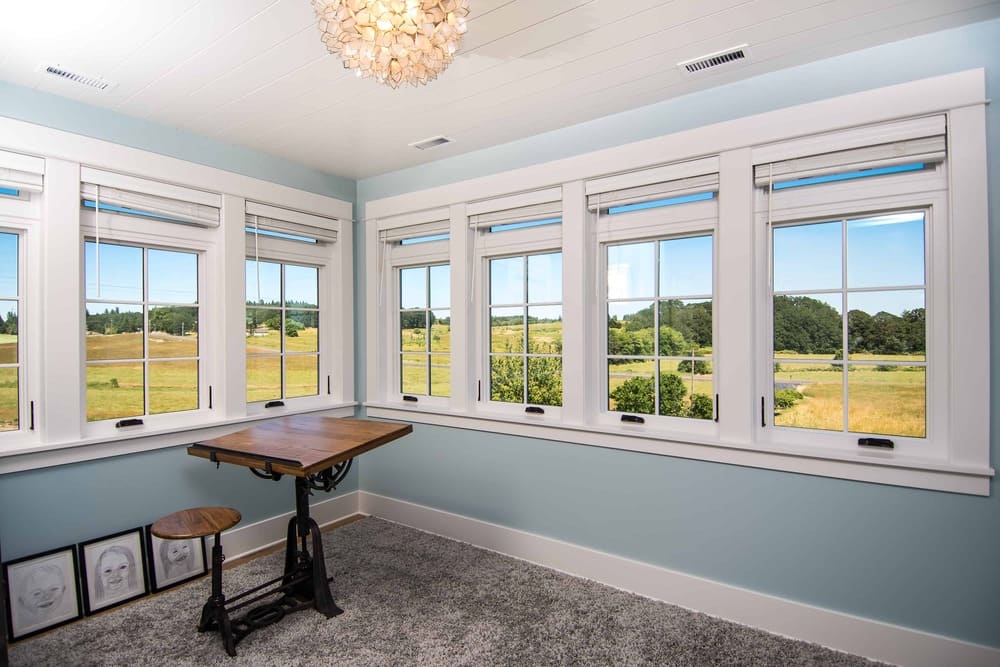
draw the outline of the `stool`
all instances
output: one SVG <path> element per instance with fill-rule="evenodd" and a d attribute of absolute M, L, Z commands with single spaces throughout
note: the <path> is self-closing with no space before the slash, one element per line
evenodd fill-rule
<path fill-rule="evenodd" d="M 200 507 L 179 511 L 161 518 L 152 524 L 150 533 L 162 539 L 186 539 L 201 538 L 214 534 L 214 543 L 212 551 L 212 592 L 202 611 L 201 619 L 197 631 L 220 630 L 227 655 L 236 656 L 235 647 L 236 641 L 225 605 L 226 599 L 222 591 L 222 567 L 225 557 L 222 552 L 220 533 L 236 525 L 241 519 L 241 514 L 234 509 L 225 507 Z"/>

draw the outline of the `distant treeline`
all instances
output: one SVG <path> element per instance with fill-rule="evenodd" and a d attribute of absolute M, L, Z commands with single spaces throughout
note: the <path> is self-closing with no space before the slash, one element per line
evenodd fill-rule
<path fill-rule="evenodd" d="M 777 296 L 774 300 L 774 349 L 804 354 L 843 354 L 842 317 L 837 310 L 825 302 L 806 296 Z M 925 308 L 917 308 L 912 310 L 904 310 L 900 316 L 881 311 L 873 315 L 857 309 L 848 311 L 848 348 L 851 352 L 883 355 L 924 353 L 925 349 Z"/>
<path fill-rule="evenodd" d="M 141 332 L 143 328 L 143 313 L 139 311 L 122 311 L 116 307 L 108 309 L 101 313 L 92 313 L 86 310 L 86 324 L 88 332 L 103 334 L 112 334 Z M 197 332 L 197 319 L 198 307 L 154 307 L 149 310 L 149 330 L 179 335 Z"/>
<path fill-rule="evenodd" d="M 712 302 L 685 303 L 679 300 L 667 300 L 659 303 L 660 326 L 659 331 L 659 356 L 673 356 L 708 353 L 712 345 Z M 637 356 L 651 356 L 657 353 L 654 343 L 654 304 L 646 308 L 618 319 L 616 315 L 608 319 L 608 355 Z M 625 363 L 625 360 L 612 360 L 612 363 Z"/>

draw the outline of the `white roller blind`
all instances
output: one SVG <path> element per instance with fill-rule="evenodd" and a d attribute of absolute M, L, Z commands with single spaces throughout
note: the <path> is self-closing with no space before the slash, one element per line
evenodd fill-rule
<path fill-rule="evenodd" d="M 101 205 L 116 206 L 164 217 L 174 221 L 204 227 L 218 227 L 220 223 L 221 195 L 192 188 L 81 166 L 81 195 L 85 200 L 99 201 Z"/>
<path fill-rule="evenodd" d="M 529 222 L 562 216 L 562 195 L 561 186 L 501 197 L 483 201 L 470 203 L 467 207 L 471 227 L 480 228 L 522 222 Z"/>
<path fill-rule="evenodd" d="M 45 167 L 44 159 L 0 150 L 0 187 L 21 191 L 36 192 L 42 192 Z"/>
<path fill-rule="evenodd" d="M 375 221 L 380 238 L 383 242 L 394 243 L 407 239 L 446 233 L 450 231 L 450 210 L 446 207 L 414 212 L 382 219 Z"/>
<path fill-rule="evenodd" d="M 585 191 L 588 198 L 588 208 L 593 211 L 603 208 L 638 203 L 699 192 L 718 191 L 718 156 L 702 158 L 616 174 L 588 180 L 585 184 Z"/>
<path fill-rule="evenodd" d="M 945 116 L 939 115 L 866 127 L 766 146 L 754 150 L 754 180 L 757 187 L 767 187 L 769 183 L 793 180 L 915 163 L 933 164 L 944 160 L 947 152 Z"/>
<path fill-rule="evenodd" d="M 337 241 L 337 231 L 340 224 L 338 220 L 251 201 L 246 202 L 247 226 L 264 230 L 311 238 L 321 243 L 333 243 Z"/>

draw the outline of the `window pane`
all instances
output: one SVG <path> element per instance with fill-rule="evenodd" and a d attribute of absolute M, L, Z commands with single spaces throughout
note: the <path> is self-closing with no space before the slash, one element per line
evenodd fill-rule
<path fill-rule="evenodd" d="M 527 256 L 528 266 L 528 303 L 558 303 L 562 301 L 562 257 L 561 253 L 540 254 Z"/>
<path fill-rule="evenodd" d="M 773 288 L 776 292 L 833 289 L 840 289 L 842 285 L 842 229 L 840 221 L 775 228 L 773 234 Z"/>
<path fill-rule="evenodd" d="M 281 351 L 281 309 L 248 308 L 246 312 L 246 323 L 247 329 L 246 347 L 247 354 L 257 354 Z"/>
<path fill-rule="evenodd" d="M 527 403 L 537 405 L 562 406 L 562 357 L 527 357 L 528 389 Z"/>
<path fill-rule="evenodd" d="M 148 317 L 150 330 L 148 357 L 155 358 L 195 357 L 198 353 L 198 307 L 162 306 L 150 308 Z"/>
<path fill-rule="evenodd" d="M 401 355 L 401 393 L 408 394 L 427 395 L 427 369 L 428 359 L 427 355 L 407 354 Z"/>
<path fill-rule="evenodd" d="M 926 328 L 923 290 L 889 291 L 848 293 L 848 341 L 851 360 L 892 360 L 925 361 L 925 349 Z"/>
<path fill-rule="evenodd" d="M 775 355 L 784 358 L 804 355 L 811 357 L 831 358 L 843 348 L 842 294 L 815 294 L 807 296 L 774 296 L 773 344 Z"/>
<path fill-rule="evenodd" d="M 0 431 L 14 430 L 18 429 L 19 396 L 18 391 L 18 368 L 0 368 Z"/>
<path fill-rule="evenodd" d="M 87 328 L 86 345 L 86 360 L 139 359 L 143 359 L 143 317 L 142 306 L 127 304 L 100 304 L 88 303 L 86 311 Z"/>
<path fill-rule="evenodd" d="M 94 242 L 86 242 L 85 247 L 86 281 L 86 294 L 88 299 L 143 301 L 143 248 L 101 243 L 98 253 Z M 100 275 L 100 285 L 98 285 L 98 267 Z"/>
<path fill-rule="evenodd" d="M 290 307 L 311 308 L 318 308 L 318 269 L 314 267 L 309 267 L 293 265 L 285 265 L 285 304 Z"/>
<path fill-rule="evenodd" d="M 400 307 L 404 309 L 427 307 L 427 268 L 422 266 L 417 268 L 405 268 L 400 270 Z"/>
<path fill-rule="evenodd" d="M 645 243 L 607 246 L 607 286 L 609 299 L 630 298 L 651 298 L 655 296 L 656 281 L 655 260 L 655 243 Z"/>
<path fill-rule="evenodd" d="M 0 233 L 0 298 L 17 296 L 18 292 L 18 235 L 9 233 Z"/>
<path fill-rule="evenodd" d="M 712 346 L 712 302 L 708 300 L 693 300 L 683 301 L 674 299 L 659 302 L 659 352 L 660 356 L 699 355 L 711 354 Z"/>
<path fill-rule="evenodd" d="M 926 372 L 924 367 L 899 365 L 873 365 L 851 364 L 848 376 L 848 429 L 853 432 L 918 437 L 926 437 L 926 403 L 925 396 Z"/>
<path fill-rule="evenodd" d="M 450 397 L 450 356 L 446 355 L 431 355 L 431 395 L 435 396 L 446 397 Z"/>
<path fill-rule="evenodd" d="M 286 385 L 285 396 L 289 398 L 318 395 L 318 355 L 287 355 L 285 359 L 285 377 Z"/>
<path fill-rule="evenodd" d="M 924 284 L 924 217 L 922 213 L 905 213 L 854 220 L 847 222 L 847 254 L 848 288 L 895 286 L 918 286 Z"/>
<path fill-rule="evenodd" d="M 513 353 L 524 353 L 524 308 L 491 308 L 490 313 L 491 337 L 490 352 Z"/>
<path fill-rule="evenodd" d="M 281 399 L 281 356 L 253 357 L 248 356 L 246 360 L 247 372 L 247 402 L 254 402 Z"/>
<path fill-rule="evenodd" d="M 431 312 L 431 327 L 430 350 L 436 352 L 450 352 L 450 310 L 436 310 Z"/>
<path fill-rule="evenodd" d="M 659 297 L 698 296 L 708 296 L 712 294 L 713 263 L 712 236 L 701 236 L 660 241 L 660 274 Z"/>
<path fill-rule="evenodd" d="M 198 361 L 189 361 L 162 361 L 149 363 L 149 414 L 158 414 L 198 409 Z"/>
<path fill-rule="evenodd" d="M 811 364 L 782 360 L 774 364 L 775 409 L 774 424 L 780 426 L 843 431 L 843 368 L 838 364 L 815 363 Z"/>
<path fill-rule="evenodd" d="M 653 302 L 640 302 L 608 303 L 608 355 L 655 355 L 654 340 L 654 323 Z"/>
<path fill-rule="evenodd" d="M 699 419 L 714 419 L 714 388 L 711 359 L 702 357 L 682 360 L 660 360 L 660 414 Z"/>
<path fill-rule="evenodd" d="M 245 284 L 247 304 L 253 304 L 281 306 L 281 268 L 280 264 L 265 261 L 257 262 L 249 258 L 246 262 L 246 280 Z"/>
<path fill-rule="evenodd" d="M 524 379 L 523 356 L 508 356 L 490 355 L 490 392 L 491 400 L 496 401 L 514 403 L 524 403 Z"/>
<path fill-rule="evenodd" d="M 450 306 L 450 265 L 444 265 L 430 266 L 430 307 L 437 308 Z"/>
<path fill-rule="evenodd" d="M 88 364 L 86 368 L 86 401 L 87 421 L 92 421 L 141 416 L 145 413 L 144 398 L 144 380 L 143 363 Z"/>
<path fill-rule="evenodd" d="M 400 350 L 405 351 L 424 351 L 428 350 L 427 331 L 427 310 L 405 311 L 400 313 Z"/>
<path fill-rule="evenodd" d="M 562 310 L 561 306 L 530 306 L 528 310 L 528 352 L 536 354 L 562 354 L 562 322 L 561 318 Z"/>
<path fill-rule="evenodd" d="M 300 352 L 318 352 L 318 311 L 288 310 L 285 315 L 285 351 Z"/>
<path fill-rule="evenodd" d="M 0 364 L 13 364 L 18 362 L 18 303 L 14 301 L 0 301 Z"/>
<path fill-rule="evenodd" d="M 524 282 L 524 256 L 490 260 L 490 303 L 494 305 L 501 304 L 523 304 L 525 299 Z"/>
<path fill-rule="evenodd" d="M 198 303 L 198 283 L 197 254 L 191 253 L 150 249 L 148 253 L 148 263 L 149 301 L 154 302 L 184 304 Z"/>
<path fill-rule="evenodd" d="M 651 360 L 631 359 L 609 359 L 608 364 L 609 410 L 620 412 L 648 414 L 654 414 L 655 389 L 654 384 L 655 362 Z"/>

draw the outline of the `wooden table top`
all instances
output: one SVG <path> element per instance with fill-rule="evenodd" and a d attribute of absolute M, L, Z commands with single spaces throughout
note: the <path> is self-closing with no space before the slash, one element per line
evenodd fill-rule
<path fill-rule="evenodd" d="M 187 448 L 190 455 L 230 463 L 264 470 L 269 463 L 271 471 L 301 477 L 310 475 L 340 463 L 412 432 L 412 425 L 345 418 L 333 418 L 305 414 L 290 416 L 267 421 L 237 432 L 197 443 Z"/>

